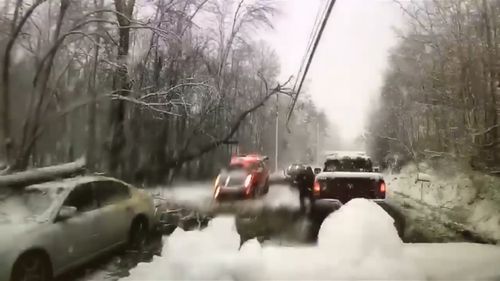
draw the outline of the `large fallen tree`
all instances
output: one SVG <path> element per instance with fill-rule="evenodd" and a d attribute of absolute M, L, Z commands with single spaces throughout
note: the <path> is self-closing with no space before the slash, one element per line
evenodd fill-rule
<path fill-rule="evenodd" d="M 0 176 L 0 187 L 20 187 L 66 177 L 82 174 L 86 171 L 86 162 L 85 158 L 81 158 L 76 161 L 62 164 L 29 170 L 24 171 L 11 174 L 5 175 Z"/>

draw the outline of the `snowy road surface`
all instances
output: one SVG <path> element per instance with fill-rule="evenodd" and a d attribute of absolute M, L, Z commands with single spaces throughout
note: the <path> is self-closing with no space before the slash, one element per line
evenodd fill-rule
<path fill-rule="evenodd" d="M 100 280 L 239 280 L 248 279 L 263 280 L 290 279 L 294 280 L 355 279 L 443 279 L 452 280 L 500 278 L 500 248 L 495 246 L 466 243 L 432 243 L 406 244 L 401 241 L 394 228 L 392 218 L 377 205 L 368 200 L 354 200 L 327 218 L 321 227 L 316 245 L 278 246 L 274 243 L 259 243 L 254 239 L 247 240 L 240 249 L 240 235 L 236 229 L 234 216 L 219 216 L 211 220 L 208 227 L 203 230 L 187 231 L 177 228 L 172 235 L 163 237 L 163 247 L 157 247 L 161 254 L 153 257 L 129 270 L 136 263 L 121 265 L 128 260 L 120 255 L 104 261 L 95 268 L 82 276 L 68 279 L 81 281 Z M 165 199 L 172 200 L 201 209 L 209 209 L 212 205 L 212 186 L 208 184 L 193 184 L 166 189 L 158 189 L 153 192 Z M 286 185 L 273 185 L 266 197 L 256 200 L 234 203 L 237 207 L 280 208 L 299 209 L 298 193 Z"/>
<path fill-rule="evenodd" d="M 166 200 L 171 200 L 198 208 L 209 208 L 213 203 L 212 199 L 213 195 L 213 185 L 209 183 L 195 183 L 197 184 L 181 185 L 176 186 L 167 189 L 163 188 L 158 188 L 151 191 L 152 194 Z M 249 201 L 236 201 L 235 204 L 242 206 L 249 205 L 264 206 L 274 208 L 282 207 L 299 208 L 298 193 L 296 189 L 292 189 L 288 185 L 278 184 L 272 186 L 269 190 L 268 194 L 262 198 Z"/>

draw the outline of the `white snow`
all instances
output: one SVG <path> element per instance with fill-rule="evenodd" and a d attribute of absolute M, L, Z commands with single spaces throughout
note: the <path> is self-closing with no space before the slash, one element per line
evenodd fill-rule
<path fill-rule="evenodd" d="M 239 249 L 239 238 L 234 225 L 234 217 L 216 217 L 204 231 L 186 232 L 178 228 L 170 237 L 165 238 L 165 245 L 161 257 L 155 257 L 152 262 L 139 264 L 124 280 L 316 280 L 377 279 L 406 280 L 482 278 L 500 276 L 500 247 L 471 244 L 403 244 L 394 228 L 392 218 L 375 203 L 364 199 L 354 199 L 326 219 L 321 228 L 317 246 L 285 247 L 270 245 L 262 246 L 255 240 L 248 241 Z"/>
<path fill-rule="evenodd" d="M 163 188 L 159 187 L 151 191 L 150 191 L 155 197 L 174 202 L 187 206 L 192 206 L 199 209 L 208 209 L 214 204 L 213 197 L 214 188 L 212 184 L 208 183 L 197 183 L 199 184 L 179 185 L 168 188 Z M 244 200 L 229 203 L 244 208 L 248 207 L 259 208 L 267 207 L 274 208 L 286 207 L 295 208 L 299 208 L 300 205 L 298 191 L 286 185 L 272 185 L 269 190 L 268 194 L 264 197 L 252 200 Z"/>
<path fill-rule="evenodd" d="M 399 174 L 393 175 L 385 175 L 390 197 L 397 199 L 399 193 L 439 209 L 441 215 L 446 214 L 458 223 L 462 224 L 482 235 L 483 237 L 500 241 L 500 188 L 500 179 L 492 176 L 468 170 L 450 164 L 438 170 L 433 170 L 427 165 L 420 165 L 420 172 L 415 165 L 409 165 L 403 168 Z M 416 181 L 422 178 L 426 181 Z"/>
<path fill-rule="evenodd" d="M 411 244 L 405 245 L 405 254 L 412 258 L 421 270 L 426 273 L 429 279 L 448 280 L 499 280 L 500 276 L 500 247 L 496 246 L 468 243 L 445 243 L 441 244 Z"/>

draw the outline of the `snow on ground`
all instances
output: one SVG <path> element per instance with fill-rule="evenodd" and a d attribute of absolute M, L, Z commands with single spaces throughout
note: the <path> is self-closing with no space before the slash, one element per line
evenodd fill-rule
<path fill-rule="evenodd" d="M 188 206 L 207 209 L 214 203 L 213 198 L 213 185 L 209 183 L 191 183 L 184 185 L 175 185 L 171 187 L 158 187 L 149 191 L 156 197 L 161 198 Z M 261 198 L 250 200 L 238 201 L 234 203 L 243 207 L 250 205 L 256 208 L 266 207 L 275 208 L 283 207 L 300 208 L 299 197 L 297 190 L 293 189 L 286 185 L 271 185 L 268 194 Z"/>
<path fill-rule="evenodd" d="M 438 170 L 433 170 L 427 165 L 420 165 L 419 170 L 425 173 L 429 182 L 415 182 L 419 171 L 416 166 L 410 165 L 403 168 L 399 174 L 385 176 L 388 186 L 389 197 L 397 198 L 399 193 L 434 207 L 439 208 L 442 215 L 447 214 L 445 220 L 452 220 L 464 225 L 485 237 L 493 240 L 500 241 L 500 179 L 477 172 L 469 171 L 460 168 L 450 163 L 449 165 Z"/>
<path fill-rule="evenodd" d="M 354 199 L 326 219 L 321 228 L 316 246 L 287 247 L 271 245 L 261 246 L 255 239 L 248 241 L 239 249 L 240 239 L 235 227 L 233 217 L 218 217 L 212 220 L 207 228 L 202 231 L 185 232 L 179 228 L 169 237 L 165 239 L 162 257 L 155 257 L 151 263 L 139 264 L 124 280 L 307 280 L 346 279 L 390 279 L 394 280 L 453 279 L 482 278 L 500 275 L 500 247 L 470 244 L 403 244 L 394 228 L 392 218 L 373 202 L 362 199 Z"/>

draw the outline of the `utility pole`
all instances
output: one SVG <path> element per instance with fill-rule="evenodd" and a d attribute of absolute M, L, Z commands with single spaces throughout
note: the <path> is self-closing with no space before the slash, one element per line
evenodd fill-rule
<path fill-rule="evenodd" d="M 278 168 L 279 140 L 279 100 L 278 96 L 280 95 L 276 95 L 276 114 L 275 133 L 275 172 L 278 172 Z"/>
<path fill-rule="evenodd" d="M 320 155 L 319 142 L 319 122 L 316 122 L 316 161 L 314 162 L 318 163 L 320 162 L 319 153 Z"/>

